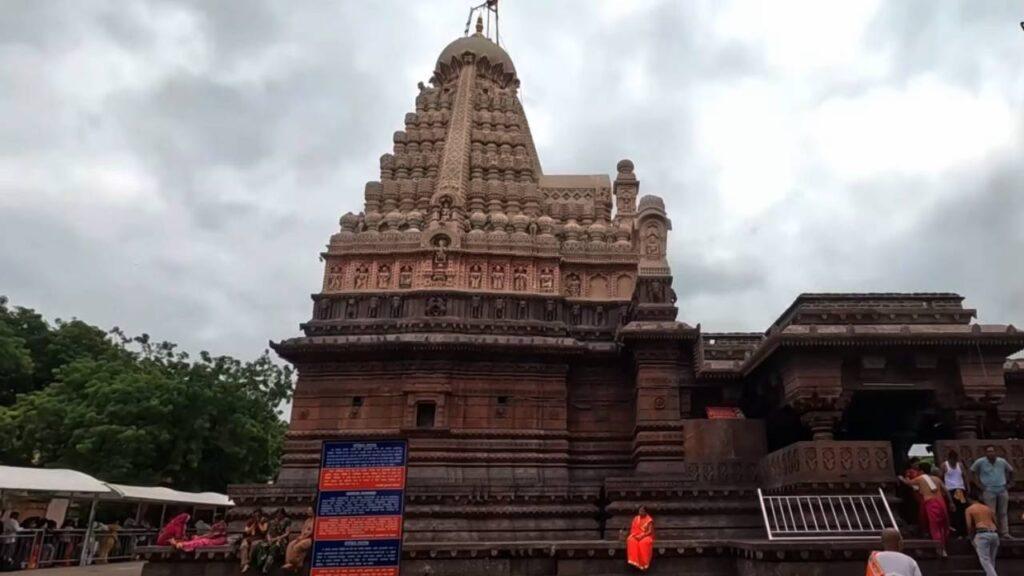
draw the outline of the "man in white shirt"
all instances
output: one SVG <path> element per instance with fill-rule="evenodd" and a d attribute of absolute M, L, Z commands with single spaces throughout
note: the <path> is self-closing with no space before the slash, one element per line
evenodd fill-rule
<path fill-rule="evenodd" d="M 18 512 L 12 511 L 2 522 L 2 533 L 0 533 L 0 558 L 5 559 L 11 559 L 14 555 L 16 544 L 16 536 L 21 528 L 18 520 L 20 516 Z"/>
<path fill-rule="evenodd" d="M 866 574 L 870 576 L 923 576 L 915 560 L 902 552 L 903 546 L 903 540 L 899 531 L 893 528 L 885 528 L 880 535 L 884 551 L 872 552 L 869 558 Z"/>

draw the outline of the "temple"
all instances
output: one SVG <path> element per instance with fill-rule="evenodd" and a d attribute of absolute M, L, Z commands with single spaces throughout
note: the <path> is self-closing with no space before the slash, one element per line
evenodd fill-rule
<path fill-rule="evenodd" d="M 282 469 L 275 484 L 231 487 L 240 516 L 252 507 L 301 509 L 312 502 L 322 439 L 408 438 L 410 445 L 403 574 L 597 574 L 625 572 L 619 533 L 642 503 L 655 517 L 659 547 L 654 564 L 710 574 L 760 574 L 755 565 L 857 558 L 864 558 L 857 546 L 793 546 L 768 542 L 757 493 L 854 493 L 882 489 L 896 500 L 895 476 L 912 444 L 932 444 L 939 455 L 954 447 L 968 460 L 989 443 L 1024 470 L 1024 402 L 1024 361 L 1006 360 L 1024 347 L 1024 333 L 1009 325 L 979 324 L 961 296 L 950 293 L 801 294 L 763 333 L 714 333 L 696 324 L 700 310 L 677 311 L 675 291 L 686 291 L 686 278 L 673 278 L 665 248 L 672 226 L 662 197 L 640 194 L 640 180 L 631 160 L 618 161 L 615 175 L 544 173 L 518 93 L 519 75 L 509 55 L 478 29 L 441 50 L 429 86 L 422 84 L 391 151 L 380 158 L 380 179 L 366 184 L 363 211 L 345 214 L 323 253 L 324 276 L 301 336 L 271 343 L 279 355 L 297 367 L 298 377 Z M 1024 491 L 1013 492 L 1011 516 L 1019 518 Z"/>

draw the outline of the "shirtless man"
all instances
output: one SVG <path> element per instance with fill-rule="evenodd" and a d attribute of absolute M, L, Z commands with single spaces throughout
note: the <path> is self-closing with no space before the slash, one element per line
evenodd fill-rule
<path fill-rule="evenodd" d="M 931 465 L 925 461 L 919 464 L 921 475 L 909 480 L 901 476 L 898 476 L 899 481 L 917 490 L 921 496 L 928 520 L 928 529 L 932 540 L 939 543 L 939 554 L 941 558 L 947 558 L 946 547 L 950 529 L 949 516 L 949 510 L 953 508 L 952 500 L 946 488 L 941 479 L 931 474 Z"/>
<path fill-rule="evenodd" d="M 995 563 L 1000 540 L 998 534 L 995 513 L 990 507 L 974 498 L 969 498 L 970 505 L 965 512 L 966 524 L 969 538 L 973 543 L 981 565 L 987 576 L 996 576 Z"/>

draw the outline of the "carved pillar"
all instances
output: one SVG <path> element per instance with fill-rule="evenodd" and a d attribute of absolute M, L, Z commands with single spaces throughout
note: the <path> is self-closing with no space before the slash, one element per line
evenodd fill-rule
<path fill-rule="evenodd" d="M 806 412 L 801 415 L 801 422 L 811 430 L 813 440 L 834 440 L 834 432 L 838 423 L 841 418 L 842 412 L 837 410 L 815 410 Z"/>
<path fill-rule="evenodd" d="M 636 420 L 633 447 L 633 454 L 636 471 L 657 474 L 681 470 L 684 453 L 684 439 L 682 427 L 682 409 L 689 411 L 689 395 L 680 395 L 681 356 L 678 343 L 671 342 L 646 342 L 634 349 L 636 394 L 635 413 Z"/>
<path fill-rule="evenodd" d="M 960 410 L 955 413 L 955 422 L 954 429 L 956 439 L 963 440 L 971 440 L 979 438 L 979 431 L 986 412 L 979 410 Z"/>
<path fill-rule="evenodd" d="M 842 359 L 839 355 L 809 352 L 789 355 L 780 366 L 780 372 L 784 393 L 784 402 L 793 408 L 800 416 L 802 423 L 809 428 L 815 440 L 834 440 L 834 431 L 842 415 L 842 411 L 848 400 L 843 394 L 842 379 Z"/>

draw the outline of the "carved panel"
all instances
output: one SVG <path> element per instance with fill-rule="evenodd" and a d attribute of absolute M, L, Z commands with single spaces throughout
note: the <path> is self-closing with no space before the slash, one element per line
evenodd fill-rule
<path fill-rule="evenodd" d="M 764 488 L 783 490 L 808 485 L 886 484 L 893 480 L 895 473 L 890 442 L 883 442 L 802 441 L 766 455 L 760 462 L 760 474 Z"/>

